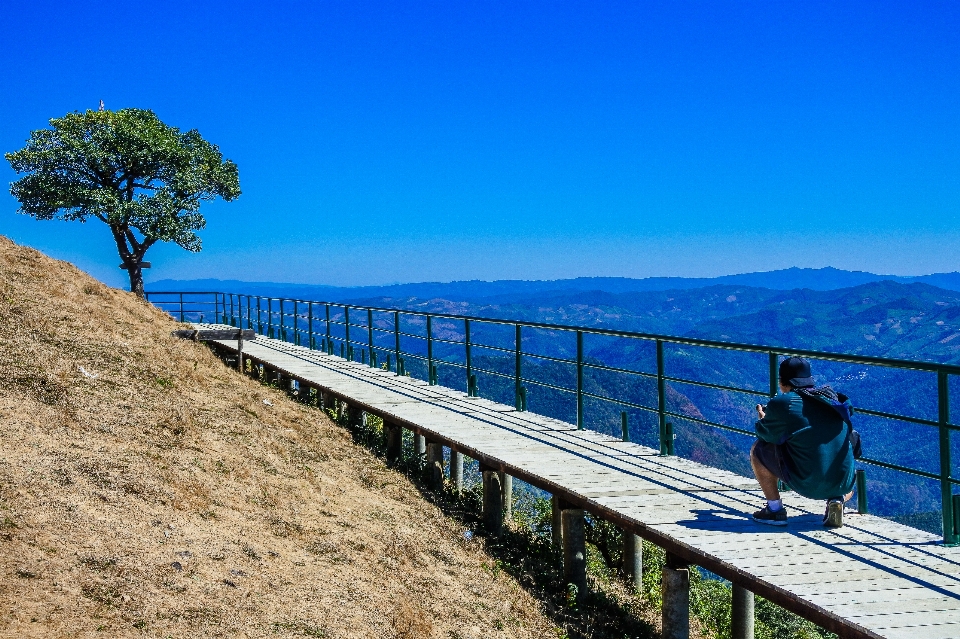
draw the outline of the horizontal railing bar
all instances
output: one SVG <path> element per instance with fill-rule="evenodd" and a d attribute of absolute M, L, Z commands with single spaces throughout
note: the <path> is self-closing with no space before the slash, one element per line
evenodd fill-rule
<path fill-rule="evenodd" d="M 482 344 L 478 344 L 471 341 L 471 348 L 478 348 L 495 351 L 507 353 L 512 355 L 516 353 L 515 349 L 510 348 L 506 348 L 488 345 Z"/>
<path fill-rule="evenodd" d="M 637 404 L 629 401 L 612 398 L 583 391 L 582 396 L 602 401 L 606 401 L 618 404 L 618 405 L 630 407 L 653 412 L 659 412 L 656 408 L 649 407 L 641 404 Z"/>
<path fill-rule="evenodd" d="M 658 375 L 651 373 L 630 369 L 623 369 L 587 361 L 585 360 L 582 364 L 583 367 L 598 370 L 636 375 L 642 377 L 652 378 L 656 379 Z M 576 364 L 576 360 L 570 360 L 575 364 Z"/>
<path fill-rule="evenodd" d="M 665 415 L 713 427 L 717 427 L 726 430 L 754 437 L 756 437 L 756 432 L 743 429 L 708 420 L 670 411 L 664 411 Z"/>
<path fill-rule="evenodd" d="M 664 380 L 672 382 L 709 388 L 754 395 L 769 397 L 769 391 L 754 390 L 704 382 L 664 376 Z"/>
<path fill-rule="evenodd" d="M 576 366 L 577 361 L 565 358 L 561 358 L 545 355 L 528 352 L 521 352 L 522 356 L 526 358 L 530 358 L 546 360 Z"/>
<path fill-rule="evenodd" d="M 546 382 L 544 382 L 528 378 L 521 378 L 521 383 L 530 384 L 542 387 L 550 388 L 559 391 L 569 393 L 576 394 L 576 390 L 559 386 Z"/>
<path fill-rule="evenodd" d="M 864 414 L 878 417 L 891 419 L 935 427 L 940 426 L 940 423 L 936 421 L 911 417 L 894 413 L 888 413 L 880 411 L 858 407 L 854 407 L 855 414 Z M 958 427 L 951 424 L 945 424 L 948 428 L 957 429 Z"/>
<path fill-rule="evenodd" d="M 652 333 L 595 328 L 527 321 L 519 321 L 442 313 L 425 313 L 397 308 L 358 306 L 328 302 L 284 298 L 284 301 L 329 305 L 333 307 L 394 313 L 424 318 L 428 315 L 437 318 L 501 325 L 520 325 L 525 327 L 568 332 L 579 331 L 587 334 L 653 341 L 657 340 L 672 344 L 750 352 L 788 354 L 820 360 L 931 372 L 943 371 L 949 374 L 960 375 L 960 366 L 921 361 L 858 355 L 775 346 L 683 337 Z M 209 292 L 204 294 L 233 295 L 238 294 Z M 266 296 L 249 296 L 264 299 Z"/>
<path fill-rule="evenodd" d="M 951 483 L 957 484 L 960 483 L 960 479 L 950 478 L 943 478 L 938 474 L 932 473 L 925 471 L 913 469 L 895 464 L 866 457 L 862 457 L 856 461 L 868 464 L 917 476 L 939 481 L 943 479 Z"/>
<path fill-rule="evenodd" d="M 510 379 L 514 379 L 514 375 L 506 373 L 502 373 L 497 371 L 491 371 L 493 370 L 479 368 L 472 364 L 471 370 L 483 373 L 506 378 Z"/>
<path fill-rule="evenodd" d="M 197 292 L 191 291 L 187 292 L 171 291 L 149 291 L 144 293 L 147 295 L 215 295 L 223 295 L 223 293 L 214 291 L 201 291 Z"/>

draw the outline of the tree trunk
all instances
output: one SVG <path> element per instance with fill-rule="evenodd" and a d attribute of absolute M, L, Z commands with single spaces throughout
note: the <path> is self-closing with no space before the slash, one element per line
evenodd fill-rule
<path fill-rule="evenodd" d="M 135 264 L 128 264 L 128 273 L 130 281 L 130 290 L 137 295 L 140 299 L 145 299 L 142 270 L 138 262 Z"/>
<path fill-rule="evenodd" d="M 130 281 L 130 290 L 140 298 L 145 299 L 141 265 L 145 252 L 153 242 L 137 243 L 131 234 L 127 233 L 128 229 L 125 225 L 111 223 L 110 228 L 116 243 L 122 263 L 121 268 L 127 270 Z M 132 245 L 128 245 L 128 236 Z"/>

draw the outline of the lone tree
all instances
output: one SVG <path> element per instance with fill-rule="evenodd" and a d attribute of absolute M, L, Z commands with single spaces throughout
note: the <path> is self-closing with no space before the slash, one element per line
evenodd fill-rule
<path fill-rule="evenodd" d="M 206 222 L 199 210 L 201 202 L 219 197 L 229 202 L 240 195 L 238 169 L 232 161 L 224 160 L 218 147 L 204 140 L 196 129 L 183 132 L 162 122 L 152 111 L 139 109 L 104 110 L 71 113 L 50 121 L 52 128 L 33 131 L 24 148 L 4 155 L 15 171 L 26 175 L 11 184 L 11 192 L 20 202 L 20 212 L 41 220 L 60 219 L 84 222 L 92 216 L 109 225 L 124 268 L 128 271 L 131 291 L 144 298 L 142 271 L 146 251 L 158 241 L 173 242 L 191 252 L 201 251 L 201 241 L 195 232 L 205 227 Z"/>

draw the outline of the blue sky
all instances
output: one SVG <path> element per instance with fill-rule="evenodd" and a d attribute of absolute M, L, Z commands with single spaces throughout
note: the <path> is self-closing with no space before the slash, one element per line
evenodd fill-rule
<path fill-rule="evenodd" d="M 0 32 L 0 151 L 14 151 L 51 117 L 98 106 L 151 108 L 170 125 L 197 129 L 239 165 L 243 194 L 237 202 L 205 204 L 204 251 L 191 255 L 172 245 L 152 249 L 149 279 L 214 277 L 349 285 L 431 280 L 679 275 L 704 276 L 788 267 L 832 266 L 906 275 L 960 270 L 960 5 L 955 3 L 679 2 L 513 2 L 308 3 L 4 3 Z M 17 204 L 5 188 L 0 197 L 0 233 L 76 264 L 111 284 L 125 284 L 105 226 L 36 221 L 15 213 Z M 0 181 L 8 183 L 17 177 L 4 161 Z"/>

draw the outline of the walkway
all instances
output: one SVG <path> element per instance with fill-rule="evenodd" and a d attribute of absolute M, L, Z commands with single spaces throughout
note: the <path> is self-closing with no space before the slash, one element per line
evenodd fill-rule
<path fill-rule="evenodd" d="M 269 338 L 259 336 L 243 345 L 245 355 L 395 424 L 401 425 L 546 491 L 637 534 L 691 564 L 701 566 L 844 637 L 866 637 L 943 639 L 960 637 L 960 548 L 943 547 L 939 537 L 870 515 L 847 514 L 844 528 L 831 530 L 820 526 L 824 503 L 786 494 L 790 515 L 788 527 L 776 528 L 753 523 L 748 515 L 763 503 L 755 480 L 676 457 L 664 457 L 652 449 L 587 430 L 578 431 L 572 425 L 452 390 Z M 222 341 L 220 347 L 236 350 L 236 342 Z"/>

